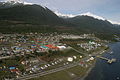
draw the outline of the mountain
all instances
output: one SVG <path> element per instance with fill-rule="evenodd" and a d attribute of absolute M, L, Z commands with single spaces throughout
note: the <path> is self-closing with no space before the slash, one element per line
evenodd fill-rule
<path fill-rule="evenodd" d="M 7 7 L 6 9 L 6 5 L 4 9 L 3 6 L 0 10 L 0 20 L 4 20 L 15 21 L 21 21 L 30 23 L 43 24 L 43 25 L 46 24 L 46 25 L 48 24 L 52 24 L 52 25 L 57 23 L 58 24 L 62 21 L 61 18 L 60 18 L 50 10 L 46 7 L 45 8 L 39 5 L 33 4 L 35 5 L 27 5 L 19 4 L 18 6 L 18 2 L 16 5 L 15 3 L 13 7 L 13 4 L 12 7 Z"/>
<path fill-rule="evenodd" d="M 120 37 L 120 27 L 115 27 L 115 25 L 114 25 L 108 21 L 106 20 L 97 19 L 89 16 L 77 16 L 75 17 L 70 18 L 66 18 L 64 19 L 73 25 L 71 26 L 76 26 L 78 30 L 82 32 L 93 33 L 97 35 L 99 37 L 103 39 L 106 39 L 104 38 L 109 39 L 113 37 L 113 35 L 119 35 Z"/>
<path fill-rule="evenodd" d="M 5 2 L 0 2 L 0 8 L 7 8 L 16 6 L 21 5 L 25 5 L 21 2 L 11 1 L 7 1 Z"/>
<path fill-rule="evenodd" d="M 75 15 L 71 14 L 64 14 L 60 13 L 57 11 L 53 12 L 60 17 L 63 18 L 72 18 L 78 16 L 87 16 L 92 17 L 96 19 L 105 21 L 106 20 L 110 22 L 111 23 L 117 25 L 115 24 L 120 25 L 120 23 L 118 22 L 106 19 L 100 16 L 98 16 L 90 12 L 79 14 Z"/>
<path fill-rule="evenodd" d="M 76 34 L 83 33 L 92 33 L 99 34 L 97 33 L 104 35 L 112 35 L 114 34 L 119 35 L 120 29 L 108 21 L 104 19 L 104 20 L 100 19 L 99 20 L 97 15 L 96 17 L 85 15 L 81 15 L 69 17 L 64 16 L 64 18 L 62 17 L 60 17 L 55 13 L 46 7 L 43 7 L 39 5 L 34 4 L 30 5 L 26 5 L 22 3 L 15 2 L 11 3 L 11 1 L 8 5 L 8 3 L 3 3 L 2 1 L 2 6 L 0 6 L 0 32 L 37 32 L 50 32 L 52 31 L 63 32 L 78 33 Z"/>
<path fill-rule="evenodd" d="M 72 24 L 72 26 L 76 26 L 76 27 L 81 29 L 82 30 L 89 32 L 95 31 L 93 32 L 95 33 L 99 32 L 103 33 L 107 33 L 110 32 L 108 33 L 114 32 L 118 32 L 114 29 L 116 29 L 115 25 L 116 25 L 120 26 L 117 24 L 113 24 L 112 21 L 106 19 L 102 17 L 96 15 L 89 12 L 81 14 L 76 15 L 68 14 L 62 14 L 58 12 L 55 12 L 55 14 L 59 16 L 61 18 L 65 19 L 67 22 Z"/>
<path fill-rule="evenodd" d="M 64 19 L 73 26 L 75 26 L 78 28 L 76 29 L 82 32 L 93 33 L 94 33 L 99 37 L 103 39 L 103 38 L 106 39 L 104 38 L 110 39 L 111 37 L 109 36 L 113 35 L 112 36 L 117 34 L 118 35 L 120 36 L 120 23 L 114 21 L 108 20 L 100 16 L 98 16 L 89 12 L 81 14 L 76 15 L 70 14 L 62 14 L 58 12 L 55 12 L 55 14 L 59 16 L 59 17 Z"/>
<path fill-rule="evenodd" d="M 66 21 L 70 22 L 71 24 L 75 25 L 75 26 L 85 30 L 85 29 L 90 31 L 91 30 L 95 32 L 97 31 L 98 33 L 98 31 L 105 32 L 109 30 L 110 32 L 110 30 L 113 31 L 111 30 L 113 27 L 113 25 L 109 22 L 106 20 L 102 21 L 104 20 L 99 20 L 89 16 L 75 16 L 77 17 L 70 18 L 66 18 Z M 104 30 L 103 31 L 103 29 L 104 29 Z"/>

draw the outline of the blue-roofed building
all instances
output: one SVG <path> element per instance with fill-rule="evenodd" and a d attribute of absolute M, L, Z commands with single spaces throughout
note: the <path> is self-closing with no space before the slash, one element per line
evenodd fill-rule
<path fill-rule="evenodd" d="M 44 46 L 40 46 L 41 48 L 48 49 L 48 47 Z"/>
<path fill-rule="evenodd" d="M 15 67 L 9 67 L 10 71 L 12 69 L 15 69 Z"/>

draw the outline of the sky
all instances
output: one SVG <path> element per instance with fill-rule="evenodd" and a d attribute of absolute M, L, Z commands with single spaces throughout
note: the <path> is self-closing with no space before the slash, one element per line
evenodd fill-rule
<path fill-rule="evenodd" d="M 79 14 L 83 13 L 90 12 L 96 15 L 104 17 L 106 19 L 107 19 L 118 22 L 120 23 L 120 0 L 23 0 L 26 2 L 33 3 L 41 5 L 46 6 L 53 11 L 57 11 L 63 14 Z"/>

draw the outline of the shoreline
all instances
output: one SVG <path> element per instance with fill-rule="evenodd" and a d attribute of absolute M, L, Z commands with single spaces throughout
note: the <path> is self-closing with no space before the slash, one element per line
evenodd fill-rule
<path fill-rule="evenodd" d="M 97 60 L 96 59 L 92 66 L 90 66 L 90 67 L 86 72 L 86 73 L 83 77 L 79 77 L 76 79 L 73 80 L 85 80 L 85 79 L 90 73 L 95 66 Z"/>
<path fill-rule="evenodd" d="M 89 77 L 89 75 L 95 66 L 97 61 L 97 59 L 95 58 L 92 63 L 91 66 L 90 64 L 88 68 L 86 68 L 86 71 L 82 73 L 84 74 L 80 76 L 81 75 L 76 76 L 76 79 L 74 76 L 73 80 L 85 80 L 88 75 Z M 93 53 L 99 55 L 102 55 L 110 49 L 106 50 L 103 50 Z M 101 54 L 101 53 L 102 53 L 103 54 Z M 32 80 L 32 79 L 31 78 L 31 80 Z"/>
<path fill-rule="evenodd" d="M 79 77 L 76 79 L 74 80 L 85 80 L 85 79 L 91 72 L 95 66 L 97 61 L 97 59 L 95 59 L 95 61 L 91 67 L 90 65 L 90 67 L 86 72 L 86 73 L 83 77 Z M 108 52 L 110 49 L 106 50 L 104 50 L 106 51 L 102 53 L 102 55 L 106 52 Z"/>
<path fill-rule="evenodd" d="M 90 67 L 86 73 L 87 74 L 83 76 L 80 80 L 85 80 L 85 79 L 90 73 L 92 71 L 96 64 L 97 60 L 95 60 L 95 61 L 91 67 Z"/>

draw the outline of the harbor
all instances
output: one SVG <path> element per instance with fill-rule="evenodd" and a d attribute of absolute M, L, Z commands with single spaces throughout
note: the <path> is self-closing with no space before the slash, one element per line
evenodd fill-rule
<path fill-rule="evenodd" d="M 106 52 L 106 53 L 102 55 L 102 57 L 99 56 L 99 59 L 97 56 L 97 60 L 96 64 L 89 74 L 85 79 L 86 80 L 120 80 L 120 67 L 119 69 L 120 65 L 120 52 L 119 54 L 120 50 L 120 42 L 115 43 L 109 44 L 109 46 L 113 53 L 112 52 L 113 55 L 110 54 L 110 52 Z M 111 60 L 112 62 L 111 66 L 110 63 L 107 61 Z M 115 58 L 115 62 L 114 60 Z M 94 77 L 95 76 L 97 77 Z"/>
<path fill-rule="evenodd" d="M 105 60 L 110 64 L 117 61 L 116 60 L 115 58 L 109 59 L 105 57 L 99 56 L 96 57 L 104 60 Z"/>

